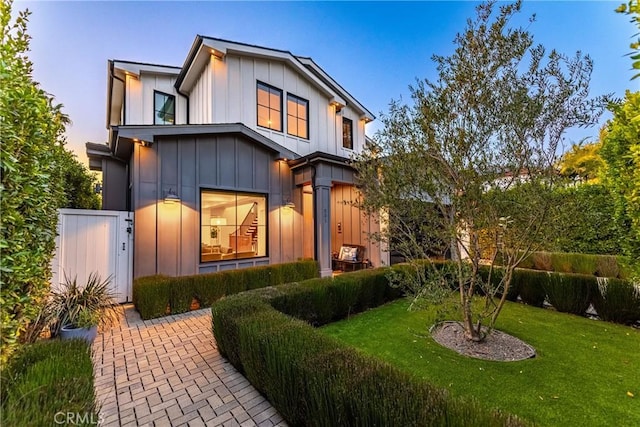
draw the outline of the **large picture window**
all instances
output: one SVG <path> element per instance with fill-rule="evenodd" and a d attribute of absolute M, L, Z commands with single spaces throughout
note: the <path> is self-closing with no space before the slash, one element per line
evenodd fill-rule
<path fill-rule="evenodd" d="M 226 260 L 267 256 L 267 197 L 263 195 L 245 193 L 223 192 L 208 190 L 202 190 L 200 215 L 201 221 L 201 262 L 219 261 Z"/>
<path fill-rule="evenodd" d="M 309 115 L 308 106 L 308 101 L 306 100 L 291 94 L 287 94 L 287 130 L 288 134 L 303 138 L 308 139 L 308 119 Z"/>
<path fill-rule="evenodd" d="M 267 128 L 278 131 L 282 131 L 282 92 L 281 90 L 258 81 L 257 86 L 257 104 L 258 126 Z"/>
<path fill-rule="evenodd" d="M 154 93 L 154 124 L 159 125 L 171 125 L 175 124 L 175 96 L 156 91 Z"/>

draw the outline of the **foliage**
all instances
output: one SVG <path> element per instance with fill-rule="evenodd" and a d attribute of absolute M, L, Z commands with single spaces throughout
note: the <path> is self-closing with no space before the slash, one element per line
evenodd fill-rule
<path fill-rule="evenodd" d="M 493 326 L 508 294 L 513 270 L 521 258 L 549 235 L 553 185 L 556 178 L 557 150 L 568 127 L 594 125 L 604 107 L 605 97 L 589 98 L 589 81 L 592 68 L 592 60 L 578 52 L 573 58 L 534 45 L 532 34 L 521 28 L 510 28 L 509 23 L 521 9 L 521 2 L 500 5 L 495 11 L 493 1 L 478 6 L 477 18 L 469 21 L 464 32 L 457 35 L 455 52 L 449 57 L 433 56 L 439 74 L 436 81 L 419 81 L 411 89 L 413 106 L 392 101 L 388 114 L 382 117 L 384 128 L 356 159 L 360 190 L 364 194 L 359 206 L 370 214 L 386 210 L 390 219 L 381 233 L 371 236 L 387 244 L 392 251 L 398 251 L 410 261 L 426 258 L 433 243 L 451 241 L 451 251 L 458 264 L 456 279 L 467 338 L 477 341 L 482 340 L 482 322 L 488 319 L 489 327 Z M 501 283 L 483 282 L 479 273 L 480 258 L 487 248 L 479 236 L 488 234 L 487 244 L 500 253 L 505 270 Z M 472 312 L 472 303 L 478 289 L 486 299 L 482 312 Z M 413 224 L 423 224 L 418 237 Z M 496 304 L 493 300 L 500 292 L 503 296 Z M 437 280 L 444 286 L 447 281 Z"/>
<path fill-rule="evenodd" d="M 636 284 L 635 286 L 630 283 L 624 281 L 613 279 L 600 279 L 597 286 L 598 290 L 593 300 L 594 307 L 600 318 L 604 320 L 620 323 L 632 323 L 640 320 L 640 285 Z"/>
<path fill-rule="evenodd" d="M 637 0 L 629 0 L 627 4 L 621 4 L 616 10 L 616 12 L 626 14 L 631 16 L 630 21 L 636 25 L 639 31 L 640 29 L 640 2 Z M 629 54 L 632 60 L 632 66 L 634 70 L 640 70 L 640 37 L 629 45 L 633 52 Z M 640 77 L 640 72 L 632 77 L 632 80 L 636 78 Z"/>
<path fill-rule="evenodd" d="M 640 260 L 640 91 L 636 92 L 627 91 L 623 102 L 618 104 L 612 104 L 611 108 L 614 116 L 608 123 L 606 136 L 604 139 L 601 154 L 606 163 L 605 181 L 611 190 L 615 205 L 615 219 L 620 230 L 629 230 L 628 234 L 622 236 L 621 243 L 624 253 L 632 259 Z M 640 265 L 635 267 L 640 270 Z"/>
<path fill-rule="evenodd" d="M 556 208 L 553 217 L 554 232 L 552 237 L 541 243 L 541 249 L 559 252 L 571 252 L 587 254 L 603 254 L 618 255 L 622 253 L 621 242 L 629 233 L 629 229 L 621 229 L 616 222 L 611 220 L 615 215 L 615 203 L 610 190 L 607 186 L 600 184 L 589 185 L 579 184 L 574 186 L 560 186 L 555 188 L 553 194 Z"/>
<path fill-rule="evenodd" d="M 548 272 L 546 278 L 543 282 L 543 287 L 549 302 L 557 311 L 579 315 L 584 315 L 591 303 L 595 291 L 595 280 L 590 280 L 581 275 L 575 274 L 564 274 Z"/>
<path fill-rule="evenodd" d="M 0 210 L 2 214 L 2 236 L 0 240 L 0 266 L 1 278 L 0 305 L 1 339 L 0 360 L 6 361 L 28 324 L 37 317 L 48 288 L 48 280 L 50 276 L 50 260 L 54 251 L 57 220 L 56 209 L 63 205 L 64 197 L 58 161 L 64 129 L 64 118 L 58 106 L 53 106 L 51 97 L 32 80 L 32 64 L 26 56 L 29 49 L 29 37 L 26 32 L 28 12 L 18 12 L 15 22 L 11 22 L 11 1 L 3 0 L 0 6 L 0 123 L 2 183 L 0 187 Z"/>
<path fill-rule="evenodd" d="M 26 425 L 35 426 L 49 426 L 54 425 L 56 413 L 78 413 L 84 421 L 76 424 L 81 425 L 97 424 L 98 418 L 97 404 L 95 399 L 93 371 L 90 348 L 86 343 L 80 340 L 65 341 L 51 340 L 23 346 L 2 370 L 2 406 L 0 424 L 10 426 Z M 64 419 L 58 416 L 58 420 Z"/>
<path fill-rule="evenodd" d="M 317 264 L 314 260 L 304 260 L 299 262 L 272 265 L 189 276 L 174 277 L 160 276 L 151 276 L 135 279 L 133 287 L 133 302 L 143 319 L 149 319 L 189 311 L 194 298 L 203 307 L 208 306 L 224 296 L 243 292 L 247 290 L 279 285 L 283 283 L 303 280 L 319 276 Z"/>
<path fill-rule="evenodd" d="M 582 145 L 578 144 L 572 145 L 571 150 L 565 153 L 562 157 L 559 164 L 559 171 L 561 175 L 570 178 L 575 181 L 594 183 L 598 181 L 604 167 L 604 163 L 602 158 L 599 153 L 602 144 L 601 141 Z"/>
<path fill-rule="evenodd" d="M 627 262 L 623 257 L 618 257 L 610 255 L 598 255 L 575 253 L 537 252 L 533 252 L 522 261 L 518 266 L 522 268 L 539 270 L 581 274 L 586 275 L 593 275 L 601 277 L 619 278 L 623 279 L 628 278 L 628 272 L 624 269 Z"/>
<path fill-rule="evenodd" d="M 63 175 L 65 201 L 62 207 L 77 209 L 101 209 L 101 198 L 96 194 L 94 189 L 97 180 L 77 158 L 73 153 L 67 150 L 61 150 L 60 157 L 60 165 Z"/>
<path fill-rule="evenodd" d="M 278 286 L 268 293 L 265 288 L 229 297 L 216 302 L 212 308 L 214 334 L 221 352 L 268 398 L 290 425 L 524 425 L 516 417 L 485 409 L 474 400 L 452 398 L 443 390 L 405 374 L 392 367 L 325 336 L 306 323 L 275 311 L 270 304 L 280 307 L 289 315 L 303 314 L 306 319 L 329 319 L 348 315 L 386 301 L 383 296 L 394 291 L 385 281 L 385 270 L 378 270 L 343 274 L 333 279 L 316 279 Z M 343 298 L 349 301 L 329 315 L 335 303 Z M 304 304 L 310 304 L 309 311 L 298 309 Z"/>
<path fill-rule="evenodd" d="M 440 307 L 434 306 L 426 310 L 407 312 L 409 302 L 400 300 L 323 327 L 319 330 L 355 348 L 360 352 L 380 359 L 413 376 L 447 389 L 451 395 L 481 399 L 486 407 L 497 408 L 513 413 L 540 426 L 640 426 L 640 413 L 637 399 L 640 394 L 640 330 L 631 327 L 602 322 L 514 303 L 507 303 L 498 321 L 499 329 L 523 340 L 536 348 L 537 358 L 516 362 L 497 362 L 464 357 L 434 341 L 429 334 L 424 333 L 424 324 L 432 324 Z M 631 392 L 636 398 L 628 397 L 627 392 Z"/>
<path fill-rule="evenodd" d="M 92 272 L 84 285 L 78 285 L 76 276 L 72 279 L 65 276 L 64 283 L 60 284 L 58 289 L 54 290 L 47 304 L 52 325 L 52 335 L 57 335 L 61 327 L 68 326 L 81 327 L 80 325 L 97 320 L 96 324 L 108 325 L 118 320 L 120 312 L 120 308 L 115 299 L 115 295 L 110 286 L 111 278 L 102 280 L 98 273 Z"/>
<path fill-rule="evenodd" d="M 543 284 L 543 279 L 544 275 L 536 271 L 523 269 L 518 269 L 514 274 L 513 280 L 518 283 L 519 295 L 522 300 L 525 304 L 537 307 L 542 307 L 546 298 L 546 293 Z"/>

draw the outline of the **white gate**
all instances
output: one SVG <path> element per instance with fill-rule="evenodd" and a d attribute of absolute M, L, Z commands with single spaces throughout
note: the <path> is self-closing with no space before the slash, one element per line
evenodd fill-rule
<path fill-rule="evenodd" d="M 79 284 L 85 284 L 91 272 L 97 272 L 103 280 L 111 276 L 111 283 L 120 303 L 132 301 L 133 253 L 133 212 L 94 210 L 60 209 L 58 219 L 58 235 L 56 239 L 56 253 L 52 263 L 52 283 L 54 287 L 64 281 L 65 275 L 72 280 L 75 276 Z"/>

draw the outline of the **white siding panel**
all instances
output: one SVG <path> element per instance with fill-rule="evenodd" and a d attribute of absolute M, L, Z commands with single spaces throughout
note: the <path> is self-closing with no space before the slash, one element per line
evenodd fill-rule
<path fill-rule="evenodd" d="M 228 109 L 228 76 L 227 78 L 228 68 L 226 62 L 218 59 L 212 56 L 212 60 L 213 79 L 212 83 L 213 93 L 213 123 L 228 123 L 227 111 Z"/>
<path fill-rule="evenodd" d="M 242 123 L 277 143 L 301 155 L 318 151 L 350 157 L 351 151 L 342 149 L 341 115 L 336 115 L 328 97 L 321 92 L 311 81 L 283 62 L 259 58 L 252 58 L 229 54 L 221 60 L 212 58 L 190 92 L 190 123 L 195 124 L 218 123 Z M 256 114 L 256 84 L 257 80 L 269 84 L 283 91 L 283 130 L 279 132 L 258 127 Z M 287 93 L 293 94 L 309 101 L 309 140 L 287 135 Z M 360 122 L 358 115 L 348 107 L 344 107 L 342 114 L 354 121 L 354 147 L 357 151 L 362 147 L 364 140 L 364 123 Z"/>
<path fill-rule="evenodd" d="M 249 127 L 253 128 L 257 121 L 256 92 L 256 79 L 257 81 L 255 66 L 253 59 L 243 57 L 241 60 L 240 70 L 241 74 L 240 79 L 241 89 L 240 87 L 241 94 L 239 98 L 242 104 L 241 111 L 241 118 L 237 121 L 245 123 Z"/>
<path fill-rule="evenodd" d="M 239 57 L 230 56 L 227 60 L 228 83 L 227 100 L 227 114 L 228 122 L 233 123 L 241 122 L 242 117 L 242 100 L 244 99 L 241 81 L 241 61 Z"/>
<path fill-rule="evenodd" d="M 142 83 L 135 77 L 128 75 L 125 77 L 127 89 L 126 98 L 126 124 L 129 125 L 144 124 L 143 117 L 143 96 Z"/>

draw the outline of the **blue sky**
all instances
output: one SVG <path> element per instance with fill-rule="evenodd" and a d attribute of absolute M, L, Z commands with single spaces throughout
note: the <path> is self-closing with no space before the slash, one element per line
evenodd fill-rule
<path fill-rule="evenodd" d="M 464 29 L 466 19 L 474 16 L 475 2 L 461 1 L 437 2 L 154 2 L 95 2 L 15 1 L 13 13 L 26 8 L 32 11 L 28 31 L 32 38 L 30 57 L 34 64 L 34 78 L 61 103 L 73 122 L 67 132 L 68 145 L 85 161 L 84 146 L 85 141 L 104 142 L 108 139 L 105 124 L 107 59 L 118 59 L 174 65 L 182 65 L 196 35 L 200 34 L 286 50 L 298 55 L 310 56 L 375 115 L 385 111 L 391 99 L 409 99 L 408 86 L 418 78 L 435 78 L 435 67 L 430 58 L 434 54 L 447 55 L 454 50 L 453 40 L 456 34 Z M 526 1 L 516 24 L 528 25 L 528 17 L 535 12 L 537 21 L 528 27 L 537 42 L 566 54 L 581 50 L 595 60 L 591 89 L 593 94 L 613 93 L 616 97 L 623 97 L 625 89 L 640 90 L 640 80 L 631 81 L 630 59 L 626 56 L 634 29 L 627 17 L 612 12 L 622 0 L 590 2 Z M 568 138 L 597 137 L 598 129 L 573 130 Z M 380 124 L 378 120 L 368 125 L 367 134 L 373 134 Z"/>

